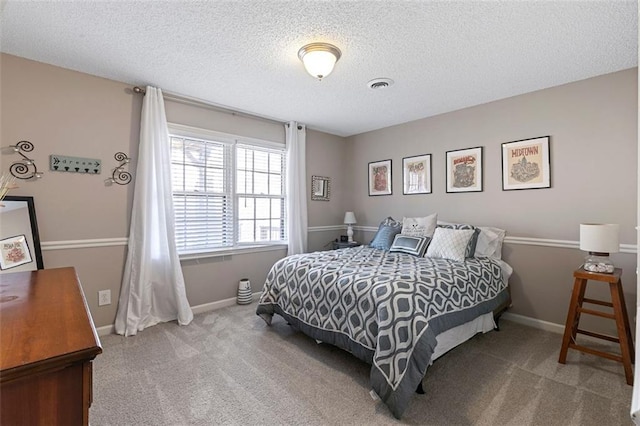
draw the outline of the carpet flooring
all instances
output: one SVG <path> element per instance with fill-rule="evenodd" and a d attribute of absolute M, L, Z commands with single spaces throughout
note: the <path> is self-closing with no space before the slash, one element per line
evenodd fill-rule
<path fill-rule="evenodd" d="M 434 362 L 424 380 L 425 395 L 415 394 L 402 420 L 396 420 L 382 402 L 372 399 L 368 383 L 370 367 L 346 352 L 326 344 L 320 344 L 289 327 L 281 317 L 276 316 L 270 328 L 255 313 L 255 304 L 234 306 L 195 316 L 193 323 L 183 327 L 170 322 L 150 328 L 133 337 L 111 335 L 101 338 L 104 352 L 94 362 L 94 400 L 90 412 L 91 425 L 373 425 L 394 424 L 441 425 L 628 425 L 632 387 L 625 384 L 622 364 L 570 350 L 566 366 L 557 362 L 562 336 L 502 320 L 501 331 L 478 335 Z"/>

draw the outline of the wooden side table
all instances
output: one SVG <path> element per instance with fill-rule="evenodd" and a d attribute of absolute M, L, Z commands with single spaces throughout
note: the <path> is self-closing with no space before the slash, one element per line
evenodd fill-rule
<path fill-rule="evenodd" d="M 619 267 L 611 274 L 589 272 L 581 268 L 573 272 L 575 281 L 567 318 L 559 359 L 559 363 L 565 364 L 568 350 L 570 348 L 623 363 L 627 385 L 633 385 L 633 370 L 632 366 L 635 356 L 632 335 L 623 293 L 621 278 L 622 271 Z M 616 337 L 579 329 L 579 320 L 582 313 L 615 320 L 618 336 Z M 601 351 L 580 345 L 576 341 L 577 334 L 581 334 L 596 338 L 619 343 L 621 350 L 621 355 Z M 586 285 L 589 280 L 601 282 L 610 284 L 611 302 L 585 298 Z M 613 313 L 583 308 L 583 302 L 613 308 Z"/>

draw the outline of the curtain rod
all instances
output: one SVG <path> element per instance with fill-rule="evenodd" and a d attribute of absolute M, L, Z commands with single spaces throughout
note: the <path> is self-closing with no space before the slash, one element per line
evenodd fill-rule
<path fill-rule="evenodd" d="M 174 93 L 162 91 L 164 99 L 198 107 L 202 107 L 216 111 L 226 113 L 231 115 L 254 119 L 281 125 L 288 123 L 272 118 L 258 115 L 246 112 L 234 110 L 230 108 L 200 99 Z M 132 90 L 135 93 L 144 95 L 146 91 L 144 87 L 134 86 Z"/>

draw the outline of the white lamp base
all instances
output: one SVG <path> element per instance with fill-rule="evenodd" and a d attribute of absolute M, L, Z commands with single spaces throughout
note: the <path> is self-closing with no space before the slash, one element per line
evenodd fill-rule
<path fill-rule="evenodd" d="M 353 229 L 351 224 L 350 223 L 347 227 L 347 231 L 348 241 L 349 243 L 353 243 Z"/>

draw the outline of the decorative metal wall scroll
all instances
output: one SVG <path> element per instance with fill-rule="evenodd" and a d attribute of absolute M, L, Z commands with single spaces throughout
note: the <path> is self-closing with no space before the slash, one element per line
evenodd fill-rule
<path fill-rule="evenodd" d="M 89 174 L 99 174 L 101 171 L 101 160 L 97 159 L 66 156 L 52 154 L 50 157 L 50 170 L 55 171 Z"/>
<path fill-rule="evenodd" d="M 10 146 L 14 152 L 19 154 L 23 159 L 12 164 L 9 169 L 11 174 L 16 178 L 24 180 L 41 178 L 43 173 L 39 172 L 35 163 L 34 160 L 26 156 L 23 152 L 32 152 L 35 146 L 29 141 L 24 140 Z"/>
<path fill-rule="evenodd" d="M 114 156 L 115 160 L 121 163 L 113 170 L 112 177 L 107 179 L 105 182 L 109 185 L 115 183 L 121 185 L 125 185 L 131 182 L 132 176 L 129 172 L 124 170 L 124 166 L 130 162 L 130 158 L 122 152 L 117 152 Z"/>

